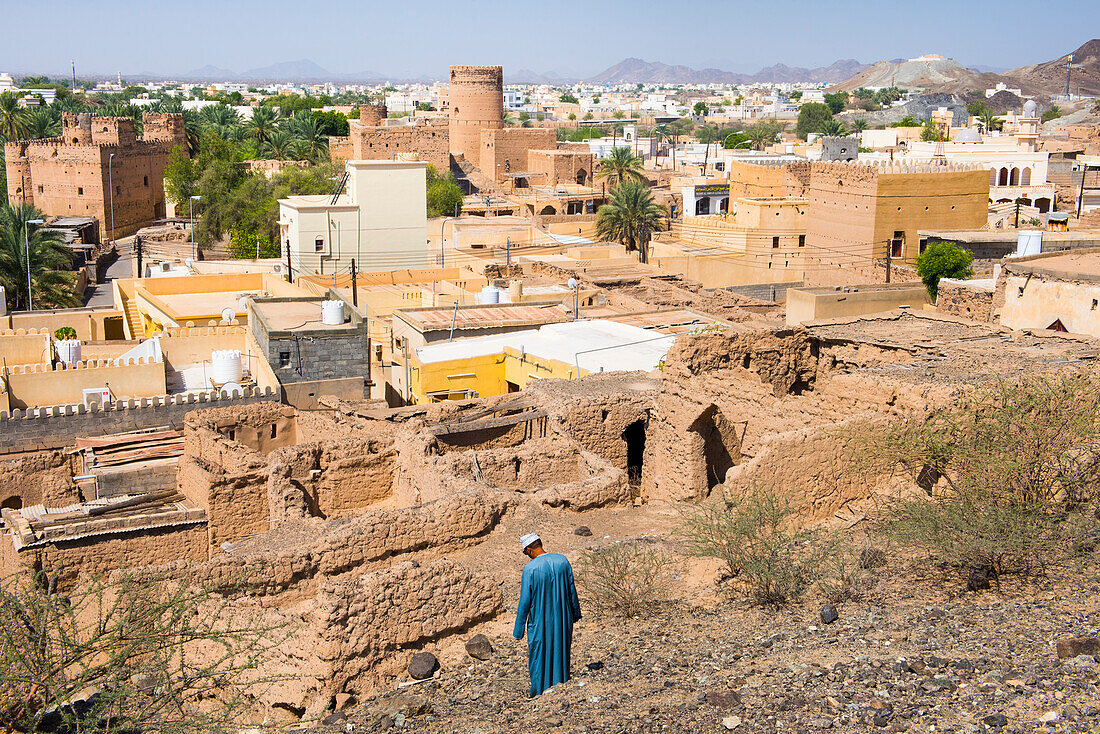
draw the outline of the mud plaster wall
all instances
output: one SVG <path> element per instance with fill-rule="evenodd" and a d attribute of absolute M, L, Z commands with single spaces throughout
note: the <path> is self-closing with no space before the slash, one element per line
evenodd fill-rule
<path fill-rule="evenodd" d="M 636 396 L 626 395 L 613 395 L 577 401 L 568 405 L 560 419 L 565 431 L 584 448 L 609 462 L 617 468 L 625 471 L 627 467 L 627 443 L 623 435 L 628 426 L 639 421 L 647 423 L 652 405 L 648 400 L 639 405 Z"/>
<path fill-rule="evenodd" d="M 79 491 L 72 479 L 73 472 L 70 468 L 70 459 L 60 451 L 45 451 L 14 457 L 0 458 L 0 507 L 18 508 L 39 504 L 49 507 L 60 507 L 80 501 Z"/>
<path fill-rule="evenodd" d="M 994 295 L 993 291 L 977 289 L 940 281 L 936 303 L 936 307 L 940 312 L 980 321 L 990 321 L 992 317 Z"/>
<path fill-rule="evenodd" d="M 311 517 L 334 518 L 355 515 L 376 503 L 392 496 L 396 454 L 392 441 L 354 439 L 330 443 L 309 443 L 277 450 L 269 456 L 268 500 L 273 521 Z"/>
<path fill-rule="evenodd" d="M 29 568 L 37 566 L 48 573 L 58 573 L 59 587 L 71 588 L 79 577 L 86 577 L 120 568 L 130 568 L 152 564 L 180 561 L 198 562 L 207 559 L 206 531 L 202 523 L 193 525 L 173 526 L 117 534 L 99 535 L 51 543 L 40 548 L 28 549 L 19 552 L 21 564 Z"/>
<path fill-rule="evenodd" d="M 498 614 L 504 603 L 496 580 L 471 573 L 455 562 L 441 560 L 423 565 L 407 562 L 345 582 L 325 581 L 306 616 L 306 624 L 268 660 L 258 665 L 257 677 L 275 672 L 296 671 L 292 679 L 271 687 L 260 696 L 263 703 L 305 710 L 307 716 L 322 713 L 334 694 L 344 691 L 364 695 L 376 680 L 376 666 L 402 647 L 417 646 L 458 631 Z"/>
<path fill-rule="evenodd" d="M 293 526 L 276 527 L 266 537 L 247 542 L 229 553 L 218 553 L 209 562 L 195 564 L 175 563 L 147 569 L 150 573 L 185 578 L 217 588 L 232 588 L 259 594 L 274 594 L 298 587 L 308 587 L 321 578 L 347 573 L 376 562 L 383 562 L 409 553 L 452 546 L 488 533 L 494 528 L 514 501 L 507 493 L 479 491 L 464 493 L 421 505 L 395 510 L 381 510 L 336 523 L 312 519 Z"/>
<path fill-rule="evenodd" d="M 178 489 L 193 505 L 206 510 L 209 543 L 212 548 L 267 529 L 269 515 L 267 485 L 267 463 L 263 456 L 200 424 L 189 415 L 184 434 L 184 454 L 180 457 L 177 474 Z"/>

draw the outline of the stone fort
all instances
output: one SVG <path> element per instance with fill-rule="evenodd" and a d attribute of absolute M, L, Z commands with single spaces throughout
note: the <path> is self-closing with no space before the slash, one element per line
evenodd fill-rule
<path fill-rule="evenodd" d="M 128 236 L 166 215 L 163 176 L 172 149 L 186 142 L 183 115 L 176 113 L 144 113 L 143 118 L 143 136 L 137 137 L 134 119 L 113 117 L 96 117 L 88 113 L 63 115 L 61 137 L 9 142 L 4 146 L 9 202 L 34 205 L 51 217 L 90 217 L 98 220 L 100 238 Z"/>
<path fill-rule="evenodd" d="M 405 156 L 414 156 L 441 171 L 450 170 L 470 184 L 471 188 L 485 190 L 520 173 L 531 172 L 533 184 L 588 183 L 592 172 L 591 156 L 574 151 L 561 158 L 548 158 L 547 152 L 559 149 L 554 129 L 506 127 L 504 122 L 502 66 L 451 66 L 446 118 L 413 118 L 411 123 L 405 120 L 388 120 L 386 105 L 361 105 L 359 120 L 351 120 L 348 138 L 331 138 L 330 153 L 333 160 L 391 160 Z M 520 185 L 528 184 L 527 177 L 523 177 Z"/>

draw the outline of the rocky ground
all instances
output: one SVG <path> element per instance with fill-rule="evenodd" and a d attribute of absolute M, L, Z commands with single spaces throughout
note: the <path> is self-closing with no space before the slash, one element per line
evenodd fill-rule
<path fill-rule="evenodd" d="M 442 667 L 431 680 L 415 683 L 407 676 L 376 689 L 372 697 L 331 716 L 318 732 L 372 732 L 376 731 L 569 733 L 894 731 L 933 732 L 1100 731 L 1100 664 L 1090 655 L 1060 660 L 1054 649 L 1057 639 L 1100 632 L 1100 588 L 1091 572 L 1076 571 L 1034 583 L 981 592 L 965 592 L 957 575 L 928 570 L 928 564 L 911 562 L 881 569 L 867 599 L 837 604 L 838 619 L 827 625 L 821 616 L 824 600 L 811 594 L 800 604 L 777 610 L 753 608 L 722 591 L 714 564 L 689 562 L 669 601 L 645 616 L 623 619 L 588 612 L 576 630 L 573 652 L 573 679 L 532 700 L 527 697 L 526 644 L 510 639 L 511 613 L 484 628 L 494 649 L 486 661 L 472 658 L 461 645 L 470 635 L 436 651 Z M 516 606 L 511 583 L 505 588 L 510 613 Z"/>

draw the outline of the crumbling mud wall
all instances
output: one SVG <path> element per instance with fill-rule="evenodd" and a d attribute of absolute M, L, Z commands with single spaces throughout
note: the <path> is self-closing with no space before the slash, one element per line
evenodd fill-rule
<path fill-rule="evenodd" d="M 290 639 L 253 670 L 257 678 L 294 670 L 294 676 L 261 692 L 258 700 L 268 707 L 301 711 L 307 717 L 321 715 L 336 693 L 365 694 L 378 680 L 380 664 L 402 648 L 419 646 L 446 635 L 456 633 L 497 614 L 504 605 L 499 585 L 494 579 L 472 573 L 453 561 L 440 560 L 424 564 L 405 562 L 346 581 L 325 581 L 304 614 L 286 615 L 271 611 L 271 624 L 285 628 L 305 618 Z"/>
<path fill-rule="evenodd" d="M 514 500 L 505 493 L 475 490 L 413 507 L 376 511 L 347 520 L 329 521 L 310 519 L 278 526 L 270 532 L 228 548 L 202 564 L 172 563 L 146 569 L 149 574 L 192 580 L 196 583 L 227 591 L 264 595 L 275 594 L 292 589 L 307 591 L 321 578 L 338 576 L 413 553 L 457 546 L 485 535 L 494 529 Z"/>
<path fill-rule="evenodd" d="M 47 507 L 61 507 L 80 501 L 80 492 L 72 479 L 73 473 L 70 463 L 70 457 L 60 450 L 38 452 L 0 459 L 0 508 L 18 509 L 32 505 L 41 504 Z"/>
<path fill-rule="evenodd" d="M 224 416 L 209 416 L 202 412 L 192 412 L 185 418 L 184 437 L 184 454 L 180 457 L 177 469 L 178 490 L 193 506 L 206 510 L 209 545 L 213 550 L 225 542 L 230 542 L 267 529 L 269 514 L 267 487 L 268 472 L 266 458 L 260 453 L 236 442 L 234 429 L 224 428 L 225 434 L 213 429 Z"/>
<path fill-rule="evenodd" d="M 268 499 L 272 521 L 310 517 L 330 518 L 354 516 L 393 496 L 393 480 L 397 453 L 392 440 L 346 439 L 341 441 L 308 443 L 276 450 L 268 458 Z"/>
<path fill-rule="evenodd" d="M 803 329 L 760 331 L 740 333 L 724 331 L 683 337 L 677 340 L 666 356 L 665 371 L 670 376 L 684 378 L 725 369 L 740 368 L 757 374 L 762 381 L 772 385 L 775 395 L 798 394 L 813 387 L 818 365 L 818 344 Z"/>

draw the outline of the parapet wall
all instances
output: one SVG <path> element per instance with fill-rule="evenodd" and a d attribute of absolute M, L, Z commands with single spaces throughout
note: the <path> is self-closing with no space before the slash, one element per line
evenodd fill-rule
<path fill-rule="evenodd" d="M 241 396 L 231 397 L 214 391 L 121 401 L 99 407 L 88 408 L 82 404 L 18 410 L 0 414 L 0 454 L 4 454 L 60 448 L 72 445 L 77 436 L 96 436 L 162 426 L 182 430 L 186 413 L 205 407 L 237 407 L 264 402 L 278 402 L 279 394 L 269 388 L 263 391 L 252 389 Z"/>

